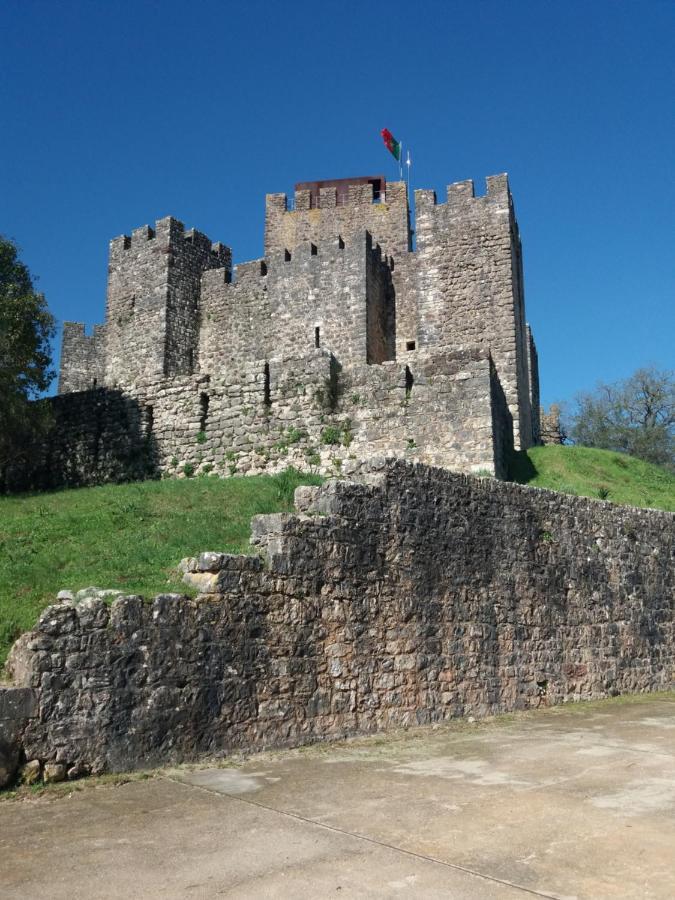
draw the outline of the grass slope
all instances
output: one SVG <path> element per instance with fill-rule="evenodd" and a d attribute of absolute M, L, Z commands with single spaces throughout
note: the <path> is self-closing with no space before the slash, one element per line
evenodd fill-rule
<path fill-rule="evenodd" d="M 256 514 L 290 510 L 296 485 L 321 482 L 319 478 L 288 471 L 280 475 L 226 479 L 208 478 L 158 481 L 77 489 L 30 496 L 0 497 L 0 671 L 12 642 L 23 632 L 32 628 L 40 611 L 53 600 L 59 589 L 77 590 L 92 585 L 150 596 L 160 592 L 185 590 L 174 571 L 179 559 L 210 549 L 229 552 L 247 552 L 251 518 Z"/>
<path fill-rule="evenodd" d="M 510 476 L 519 483 L 578 495 L 609 500 L 618 504 L 675 511 L 675 476 L 666 469 L 623 454 L 593 448 L 562 446 L 543 446 L 516 453 Z"/>

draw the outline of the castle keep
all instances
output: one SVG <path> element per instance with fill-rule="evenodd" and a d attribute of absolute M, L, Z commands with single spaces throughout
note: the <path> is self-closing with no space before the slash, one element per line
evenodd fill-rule
<path fill-rule="evenodd" d="M 415 231 L 411 227 L 406 184 L 386 182 L 382 176 L 298 184 L 292 202 L 282 193 L 266 197 L 264 257 L 232 267 L 231 249 L 169 217 L 111 241 L 105 323 L 88 336 L 82 324 L 65 323 L 56 414 L 59 426 L 44 463 L 47 482 L 76 483 L 127 476 L 135 468 L 179 475 L 206 472 L 226 475 L 271 471 L 291 465 L 326 472 L 355 471 L 371 457 L 394 456 L 464 471 L 487 471 L 504 478 L 511 447 L 526 448 L 539 441 L 538 365 L 534 340 L 525 319 L 521 247 L 507 175 L 489 176 L 485 195 L 476 198 L 471 180 L 450 185 L 442 203 L 431 190 L 415 191 Z"/>

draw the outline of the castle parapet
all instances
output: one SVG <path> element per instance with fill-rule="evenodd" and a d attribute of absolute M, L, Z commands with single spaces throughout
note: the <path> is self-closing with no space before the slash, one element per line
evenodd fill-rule
<path fill-rule="evenodd" d="M 118 236 L 110 242 L 110 251 L 111 259 L 118 259 L 127 251 L 143 252 L 148 244 L 153 251 L 159 246 L 169 245 L 173 250 L 179 250 L 184 246 L 191 246 L 200 253 L 210 257 L 210 265 L 231 267 L 231 248 L 220 242 L 213 242 L 203 233 L 193 228 L 186 231 L 184 223 L 173 217 L 169 216 L 156 220 L 154 228 L 146 224 L 134 229 L 131 234 Z"/>
<path fill-rule="evenodd" d="M 411 245 L 407 191 L 404 181 L 387 184 L 383 175 L 341 180 L 306 182 L 296 184 L 292 210 L 285 194 L 268 194 L 266 198 L 265 256 L 284 250 L 291 252 L 303 241 L 322 242 L 328 239 L 348 239 L 362 229 L 370 231 L 385 253 L 392 256 L 409 252 Z"/>

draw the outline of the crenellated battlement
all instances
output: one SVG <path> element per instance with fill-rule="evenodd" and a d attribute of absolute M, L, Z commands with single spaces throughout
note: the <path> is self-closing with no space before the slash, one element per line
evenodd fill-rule
<path fill-rule="evenodd" d="M 208 236 L 194 228 L 186 230 L 183 222 L 173 217 L 169 216 L 156 220 L 154 228 L 146 224 L 134 229 L 130 235 L 122 235 L 115 238 L 110 242 L 110 258 L 120 258 L 129 251 L 138 251 L 149 250 L 154 252 L 158 250 L 160 245 L 165 245 L 160 249 L 167 249 L 166 244 L 173 251 L 177 251 L 193 249 L 201 254 L 209 255 L 213 265 L 230 267 L 232 259 L 231 248 L 220 242 L 212 242 Z"/>
<path fill-rule="evenodd" d="M 298 269 L 303 269 L 308 266 L 316 268 L 326 264 L 334 265 L 352 261 L 355 257 L 362 259 L 369 253 L 378 261 L 383 259 L 382 248 L 374 240 L 369 231 L 363 229 L 353 234 L 345 240 L 340 236 L 323 239 L 301 241 L 291 250 L 286 248 L 271 252 L 266 259 L 269 272 L 275 276 L 295 276 Z"/>
<path fill-rule="evenodd" d="M 407 205 L 407 190 L 405 182 L 397 182 L 385 183 L 382 177 L 383 186 L 381 190 L 368 183 L 364 184 L 349 184 L 342 190 L 332 185 L 319 187 L 316 192 L 304 187 L 296 188 L 290 202 L 287 193 L 272 193 L 266 195 L 266 211 L 285 213 L 304 212 L 317 209 L 335 209 L 345 207 L 380 206 L 384 207 Z"/>
<path fill-rule="evenodd" d="M 410 229 L 407 190 L 404 182 L 387 183 L 382 175 L 355 179 L 342 179 L 326 182 L 307 182 L 296 185 L 294 198 L 290 203 L 286 194 L 269 194 L 266 198 L 265 241 L 265 255 L 286 249 L 291 252 L 299 244 L 308 240 L 315 243 L 340 236 L 345 240 L 363 229 L 370 231 L 386 253 L 393 256 L 410 251 L 412 237 Z"/>
<path fill-rule="evenodd" d="M 438 203 L 436 191 L 427 189 L 419 189 L 415 191 L 415 206 L 418 213 L 431 207 L 441 207 L 464 208 L 467 203 L 492 203 L 506 200 L 507 204 L 511 201 L 510 191 L 507 173 L 486 177 L 486 191 L 484 195 L 476 196 L 473 178 L 449 184 L 446 189 L 446 202 Z"/>

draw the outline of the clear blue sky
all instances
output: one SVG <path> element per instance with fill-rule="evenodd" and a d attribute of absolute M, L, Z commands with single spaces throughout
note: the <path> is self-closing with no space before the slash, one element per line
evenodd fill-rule
<path fill-rule="evenodd" d="M 527 313 L 539 346 L 543 402 L 566 398 L 602 379 L 612 381 L 647 363 L 672 367 L 675 326 L 675 4 L 670 0 L 474 0 L 434 2 L 227 2 L 223 0 L 100 2 L 5 0 L 0 11 L 0 231 L 15 238 L 58 320 L 103 321 L 108 239 L 169 213 L 233 247 L 236 262 L 261 255 L 265 192 L 291 191 L 294 181 L 395 171 L 378 135 L 384 125 L 413 149 L 413 186 L 435 188 L 441 196 L 447 183 L 473 177 L 482 194 L 485 175 L 508 171 L 524 244 Z"/>

